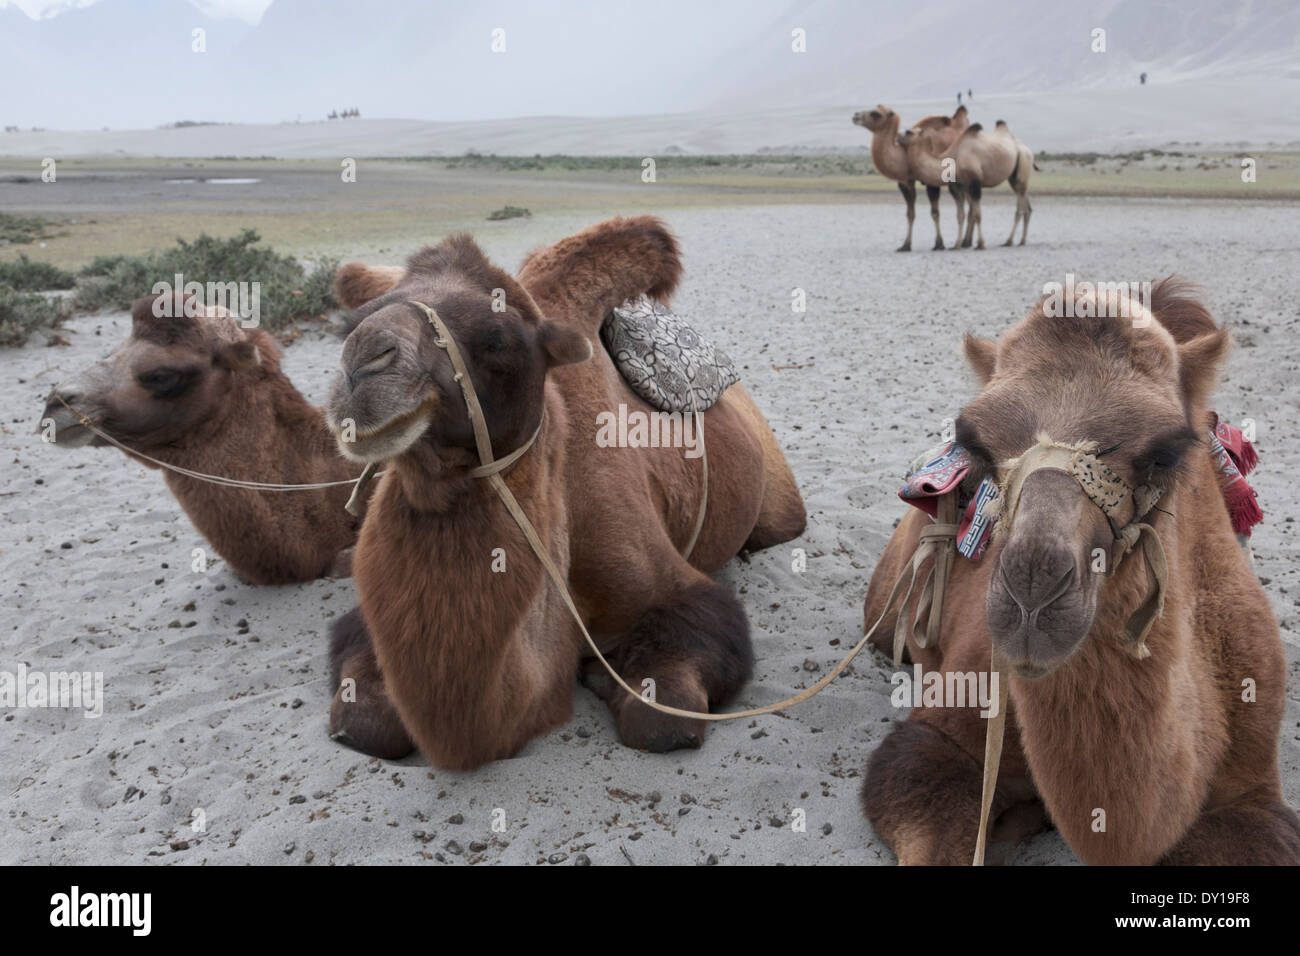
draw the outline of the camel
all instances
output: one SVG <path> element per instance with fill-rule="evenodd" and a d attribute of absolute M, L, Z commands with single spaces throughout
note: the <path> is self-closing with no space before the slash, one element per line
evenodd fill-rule
<path fill-rule="evenodd" d="M 462 770 L 514 755 L 530 740 L 570 718 L 574 678 L 585 667 L 589 686 L 606 699 L 624 744 L 655 753 L 702 744 L 705 722 L 657 713 L 595 673 L 575 622 L 505 507 L 487 482 L 469 476 L 479 461 L 464 397 L 423 305 L 439 314 L 463 354 L 498 458 L 531 443 L 502 476 L 569 585 L 584 622 L 613 666 L 634 688 L 652 688 L 656 701 L 699 712 L 726 703 L 750 677 L 753 659 L 746 617 L 734 594 L 708 576 L 736 554 L 786 542 L 802 533 L 806 517 L 800 493 L 770 427 L 743 386 L 734 384 L 703 416 L 708 465 L 707 515 L 689 561 L 681 554 L 694 528 L 703 492 L 701 465 L 677 448 L 604 448 L 596 441 L 598 413 L 620 406 L 652 411 L 623 381 L 597 334 L 612 308 L 643 293 L 665 302 L 681 275 L 678 244 L 659 219 L 642 217 L 608 220 L 529 256 L 515 279 L 491 263 L 468 235 L 458 235 L 412 254 L 400 282 L 356 311 L 357 325 L 344 345 L 340 377 L 327 407 L 329 422 L 356 421 L 355 441 L 340 439 L 339 450 L 356 461 L 385 464 L 357 543 L 354 570 L 362 612 L 336 624 L 331 649 L 333 675 L 355 678 L 356 703 L 343 703 L 340 685 L 331 709 L 331 731 L 351 744 L 402 745 L 401 727 L 433 766 Z"/>
<path fill-rule="evenodd" d="M 922 181 L 954 182 L 968 197 L 969 208 L 960 247 L 971 248 L 973 232 L 978 231 L 977 249 L 985 248 L 982 230 L 981 202 L 982 190 L 1008 181 L 1016 196 L 1016 212 L 1011 232 L 1003 246 L 1012 246 L 1017 226 L 1023 221 L 1020 245 L 1025 244 L 1029 219 L 1032 211 L 1028 196 L 1028 187 L 1031 171 L 1035 169 L 1033 153 L 1014 136 L 1005 122 L 998 120 L 992 133 L 985 131 L 981 124 L 973 124 L 945 148 L 941 149 L 943 142 L 933 130 L 912 129 L 898 137 L 899 146 L 906 152 L 908 162 Z"/>
<path fill-rule="evenodd" d="M 68 406 L 92 420 L 100 430 L 128 448 L 128 456 L 149 467 L 158 468 L 143 455 L 192 471 L 249 481 L 288 483 L 343 481 L 357 477 L 361 467 L 340 457 L 321 410 L 304 399 L 280 368 L 280 351 L 274 339 L 262 329 L 245 329 L 224 310 L 177 295 L 169 308 L 154 308 L 160 296 L 141 297 L 132 305 L 132 334 L 116 351 L 56 387 L 49 396 L 43 418 L 54 421 L 55 446 L 63 448 L 109 444 L 85 426 Z M 349 575 L 351 551 L 361 520 L 344 512 L 349 487 L 289 492 L 260 491 L 223 486 L 165 470 L 164 481 L 198 531 L 241 579 L 258 586 Z"/>
<path fill-rule="evenodd" d="M 916 199 L 916 180 L 920 179 L 905 150 L 898 141 L 900 118 L 894 111 L 882 104 L 877 109 L 855 113 L 851 121 L 872 133 L 871 153 L 874 166 L 881 175 L 896 182 L 907 204 L 908 231 L 904 242 L 896 251 L 910 251 Z M 928 130 L 927 148 L 935 151 L 935 156 L 943 153 L 970 124 L 966 107 L 960 106 L 951 117 L 936 115 L 926 117 L 913 126 L 913 130 Z M 943 249 L 938 202 L 942 186 L 947 184 L 957 207 L 958 233 L 962 233 L 964 212 L 962 188 L 948 180 L 932 177 L 925 182 L 936 233 L 934 249 Z"/>
<path fill-rule="evenodd" d="M 1277 751 L 1285 697 L 1286 661 L 1268 599 L 1236 541 L 1208 448 L 1207 399 L 1230 342 L 1188 283 L 1171 276 L 1154 287 L 1148 307 L 1132 299 L 1131 317 L 1065 319 L 1046 315 L 1041 302 L 997 342 L 968 336 L 964 352 L 983 387 L 957 419 L 956 437 L 976 463 L 965 479 L 969 491 L 986 475 L 1008 480 L 1007 465 L 1046 435 L 1059 442 L 1096 442 L 1096 458 L 1134 489 L 1163 492 L 1146 516 L 1168 562 L 1163 611 L 1136 641 L 1130 624 L 1150 590 L 1151 553 L 1135 550 L 1108 569 L 1100 566 L 1116 542 L 1116 530 L 1073 474 L 1054 466 L 1020 473 L 1015 519 L 1007 530 L 1000 516 L 989 547 L 977 563 L 958 555 L 953 564 L 936 643 L 924 649 L 909 637 L 908 652 L 924 671 L 949 675 L 988 671 L 991 647 L 1001 656 L 1000 676 L 1009 683 L 1006 737 L 992 807 L 990 840 L 1010 845 L 1042 826 L 1044 811 L 1080 860 L 1090 864 L 1300 864 L 1300 819 L 1282 800 Z M 979 827 L 986 726 L 977 706 L 915 707 L 870 756 L 861 793 L 865 816 L 903 864 L 970 864 Z M 870 583 L 864 613 L 874 623 L 898 572 L 908 562 L 928 516 L 911 508 L 893 535 Z M 914 615 L 915 601 L 896 612 Z"/>

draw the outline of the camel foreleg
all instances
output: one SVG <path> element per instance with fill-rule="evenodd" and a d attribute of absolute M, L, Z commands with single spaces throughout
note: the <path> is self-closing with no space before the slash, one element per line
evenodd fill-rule
<path fill-rule="evenodd" d="M 904 242 L 896 251 L 911 251 L 913 225 L 915 217 L 916 187 L 914 182 L 899 182 L 898 186 L 907 204 L 907 233 Z"/>
<path fill-rule="evenodd" d="M 1219 866 L 1300 865 L 1300 818 L 1274 793 L 1261 793 L 1257 791 L 1240 796 L 1236 802 L 1202 813 L 1174 847 L 1159 863 L 1166 865 L 1214 865 Z"/>
<path fill-rule="evenodd" d="M 1023 195 L 1023 202 L 1024 206 L 1022 235 L 1019 243 L 1022 247 L 1026 243 L 1028 226 L 1030 215 L 1032 210 L 1027 191 Z"/>
<path fill-rule="evenodd" d="M 729 589 L 701 576 L 670 600 L 646 611 L 619 645 L 605 657 L 628 685 L 644 693 L 653 692 L 655 702 L 702 713 L 729 701 L 749 679 L 753 668 L 753 654 L 745 612 Z M 608 702 L 624 745 L 653 752 L 699 747 L 704 739 L 706 721 L 672 716 L 650 708 L 616 684 L 594 658 L 584 666 L 584 683 Z"/>
<path fill-rule="evenodd" d="M 387 692 L 375 655 L 372 641 L 359 608 L 354 608 L 335 623 L 331 630 L 330 644 L 331 684 L 335 689 L 330 709 L 330 739 L 367 754 L 387 759 L 400 759 L 413 751 L 415 746 L 400 719 Z"/>
<path fill-rule="evenodd" d="M 948 188 L 951 196 L 956 206 L 957 216 L 957 224 L 956 240 L 951 248 L 956 249 L 961 248 L 966 216 L 966 193 L 958 183 L 951 183 Z"/>
<path fill-rule="evenodd" d="M 926 185 L 926 190 L 930 205 L 932 219 L 935 229 L 935 237 L 934 250 L 941 250 L 945 248 L 940 229 L 940 219 L 939 200 L 941 193 L 940 187 Z"/>

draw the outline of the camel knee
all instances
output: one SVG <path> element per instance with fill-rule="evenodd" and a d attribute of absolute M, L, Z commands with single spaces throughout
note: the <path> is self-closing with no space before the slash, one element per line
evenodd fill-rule
<path fill-rule="evenodd" d="M 330 643 L 331 685 L 335 690 L 330 709 L 330 739 L 365 753 L 387 759 L 400 759 L 413 751 L 415 747 L 388 695 L 360 609 L 355 608 L 336 622 L 331 630 Z"/>

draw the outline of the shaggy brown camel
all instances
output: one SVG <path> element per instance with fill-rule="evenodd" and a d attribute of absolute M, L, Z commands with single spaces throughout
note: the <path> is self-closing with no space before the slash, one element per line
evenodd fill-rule
<path fill-rule="evenodd" d="M 488 483 L 468 474 L 479 463 L 465 401 L 434 327 L 417 302 L 436 310 L 463 354 L 498 458 L 532 443 L 502 476 L 567 580 L 583 619 L 613 666 L 634 687 L 652 688 L 657 702 L 701 711 L 727 702 L 750 677 L 752 654 L 744 610 L 728 589 L 707 577 L 736 554 L 786 542 L 802 532 L 806 514 L 794 478 L 767 423 L 743 387 L 733 385 L 704 416 L 708 463 L 708 513 L 689 561 L 681 553 L 693 531 L 703 492 L 701 464 L 674 448 L 603 448 L 597 441 L 597 415 L 623 405 L 638 413 L 653 411 L 628 388 L 598 340 L 599 325 L 615 306 L 643 294 L 664 300 L 679 281 L 678 244 L 659 220 L 644 217 L 603 222 L 529 257 L 516 280 L 490 262 L 467 235 L 416 252 L 397 286 L 362 307 L 342 353 L 342 374 L 328 407 L 330 422 L 355 421 L 357 439 L 339 447 L 354 460 L 386 463 L 357 545 L 355 571 L 364 621 L 354 617 L 336 628 L 331 647 L 335 674 L 356 676 L 356 699 L 368 706 L 355 733 L 337 693 L 331 724 L 351 741 L 379 736 L 381 748 L 400 741 L 393 722 L 381 716 L 390 705 L 425 757 L 436 766 L 463 769 L 513 755 L 530 739 L 566 721 L 585 648 L 577 626 L 511 517 Z M 705 722 L 663 715 L 594 676 L 591 686 L 607 699 L 624 744 L 654 752 L 701 744 Z M 382 695 L 366 683 L 382 674 Z"/>
<path fill-rule="evenodd" d="M 873 164 L 880 175 L 897 182 L 907 205 L 908 230 L 906 238 L 897 251 L 910 251 L 916 199 L 916 180 L 920 179 L 898 137 L 900 120 L 898 114 L 882 104 L 875 109 L 853 114 L 852 122 L 872 132 L 871 152 Z M 951 117 L 937 115 L 926 117 L 913 126 L 913 130 L 928 130 L 927 148 L 941 155 L 969 125 L 966 107 L 960 106 Z M 940 229 L 939 199 L 942 185 L 947 185 L 957 208 L 959 238 L 963 227 L 964 212 L 962 188 L 950 180 L 933 177 L 925 182 L 936 233 L 934 249 L 945 248 Z"/>
<path fill-rule="evenodd" d="M 1042 807 L 1075 853 L 1089 864 L 1300 864 L 1300 821 L 1282 799 L 1277 748 L 1285 698 L 1286 665 L 1277 624 L 1235 537 L 1207 445 L 1207 400 L 1230 341 L 1185 282 L 1170 278 L 1155 286 L 1148 313 L 1136 302 L 1129 318 L 1049 318 L 1041 303 L 997 342 L 967 337 L 964 351 L 984 387 L 958 418 L 956 436 L 979 464 L 966 479 L 971 489 L 987 474 L 1007 479 L 1007 464 L 1047 435 L 1059 442 L 1096 442 L 1096 457 L 1133 489 L 1164 492 L 1143 518 L 1162 544 L 1168 570 L 1163 610 L 1142 642 L 1126 631 L 1150 590 L 1151 554 L 1136 549 L 1117 563 L 1111 559 L 1123 513 L 1108 518 L 1074 474 L 1055 466 L 1024 472 L 1011 529 L 999 527 L 980 561 L 955 558 L 936 644 L 923 649 L 909 639 L 909 653 L 925 672 L 955 675 L 988 672 L 991 646 L 1000 655 L 1011 696 L 989 839 L 1016 841 L 1042 824 Z M 870 756 L 862 792 L 865 815 L 904 864 L 970 864 L 979 827 L 985 725 L 977 706 L 915 707 Z M 881 614 L 889 586 L 910 557 L 928 517 L 913 509 L 897 528 L 873 576 L 864 611 L 869 622 Z"/>
<path fill-rule="evenodd" d="M 116 351 L 54 388 L 43 416 L 54 421 L 56 447 L 109 444 L 83 425 L 67 405 L 94 421 L 99 429 L 138 454 L 127 454 L 148 467 L 159 467 L 141 456 L 193 471 L 247 481 L 293 484 L 348 480 L 357 476 L 361 467 L 340 457 L 320 408 L 310 405 L 280 369 L 280 351 L 272 336 L 259 329 L 245 329 L 221 308 L 204 308 L 193 300 L 174 298 L 171 309 L 153 307 L 159 296 L 148 296 L 133 303 L 131 335 Z M 349 486 L 308 491 L 276 492 L 227 487 L 166 470 L 163 479 L 196 528 L 241 578 L 252 584 L 277 584 L 350 574 L 350 552 L 361 522 L 344 511 Z"/>
<path fill-rule="evenodd" d="M 1032 211 L 1027 192 L 1031 171 L 1035 169 L 1033 152 L 1017 140 L 1005 123 L 999 119 L 993 132 L 985 131 L 980 123 L 972 125 L 945 149 L 936 152 L 941 143 L 930 130 L 910 130 L 899 137 L 899 142 L 918 177 L 924 181 L 935 179 L 956 183 L 965 191 L 969 204 L 965 233 L 961 241 L 961 247 L 971 247 L 973 231 L 978 230 L 978 249 L 986 248 L 982 234 L 981 191 L 1007 181 L 1016 195 L 1016 212 L 1011 232 L 1004 246 L 1012 246 L 1017 225 L 1024 221 L 1020 245 L 1025 244 L 1029 219 Z"/>

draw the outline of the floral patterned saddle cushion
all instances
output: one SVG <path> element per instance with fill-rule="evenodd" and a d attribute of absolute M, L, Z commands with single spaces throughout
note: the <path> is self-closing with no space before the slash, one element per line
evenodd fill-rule
<path fill-rule="evenodd" d="M 668 412 L 704 411 L 716 403 L 726 389 L 740 379 L 731 358 L 701 338 L 686 321 L 665 306 L 647 297 L 640 297 L 614 309 L 601 326 L 601 338 L 620 373 L 634 391 L 651 406 Z"/>

